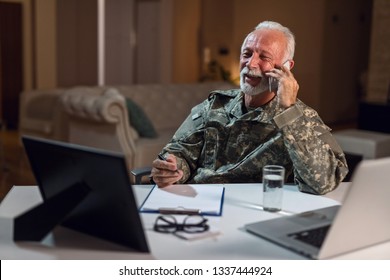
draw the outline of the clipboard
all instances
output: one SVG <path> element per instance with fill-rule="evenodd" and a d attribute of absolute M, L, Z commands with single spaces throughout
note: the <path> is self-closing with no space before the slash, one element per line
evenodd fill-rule
<path fill-rule="evenodd" d="M 197 185 L 182 185 L 178 184 L 160 188 L 156 185 L 155 185 L 144 200 L 139 209 L 140 213 L 159 213 L 164 214 L 187 215 L 195 214 L 211 216 L 221 216 L 223 207 L 225 188 L 223 185 L 206 185 L 201 184 Z"/>

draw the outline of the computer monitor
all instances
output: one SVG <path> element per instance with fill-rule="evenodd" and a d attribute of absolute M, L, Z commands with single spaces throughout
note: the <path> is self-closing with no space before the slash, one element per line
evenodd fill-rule
<path fill-rule="evenodd" d="M 31 137 L 23 136 L 22 140 L 32 169 L 44 201 L 43 208 L 47 206 L 46 211 L 41 211 L 34 216 L 41 221 L 51 220 L 71 229 L 91 235 L 143 252 L 149 252 L 148 246 L 132 189 L 124 156 L 121 154 L 68 143 Z"/>

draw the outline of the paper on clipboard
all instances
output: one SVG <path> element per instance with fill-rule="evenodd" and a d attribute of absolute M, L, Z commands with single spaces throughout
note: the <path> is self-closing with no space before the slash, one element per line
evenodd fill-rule
<path fill-rule="evenodd" d="M 222 215 L 222 210 L 225 188 L 221 185 L 173 185 L 162 188 L 154 186 L 140 208 L 140 212 L 149 213 L 182 214 L 195 214 L 219 216 Z"/>

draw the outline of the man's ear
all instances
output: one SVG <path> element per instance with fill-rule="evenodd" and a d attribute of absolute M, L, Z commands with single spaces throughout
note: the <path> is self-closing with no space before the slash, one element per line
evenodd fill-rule
<path fill-rule="evenodd" d="M 289 60 L 283 65 L 286 67 L 290 70 L 294 67 L 295 63 L 294 60 Z"/>

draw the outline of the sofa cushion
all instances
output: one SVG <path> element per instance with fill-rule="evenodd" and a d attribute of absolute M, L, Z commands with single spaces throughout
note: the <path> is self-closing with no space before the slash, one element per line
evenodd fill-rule
<path fill-rule="evenodd" d="M 135 129 L 138 132 L 139 136 L 147 138 L 156 138 L 158 135 L 152 123 L 141 107 L 129 98 L 126 98 L 126 102 L 127 110 L 128 110 L 129 122 Z"/>

